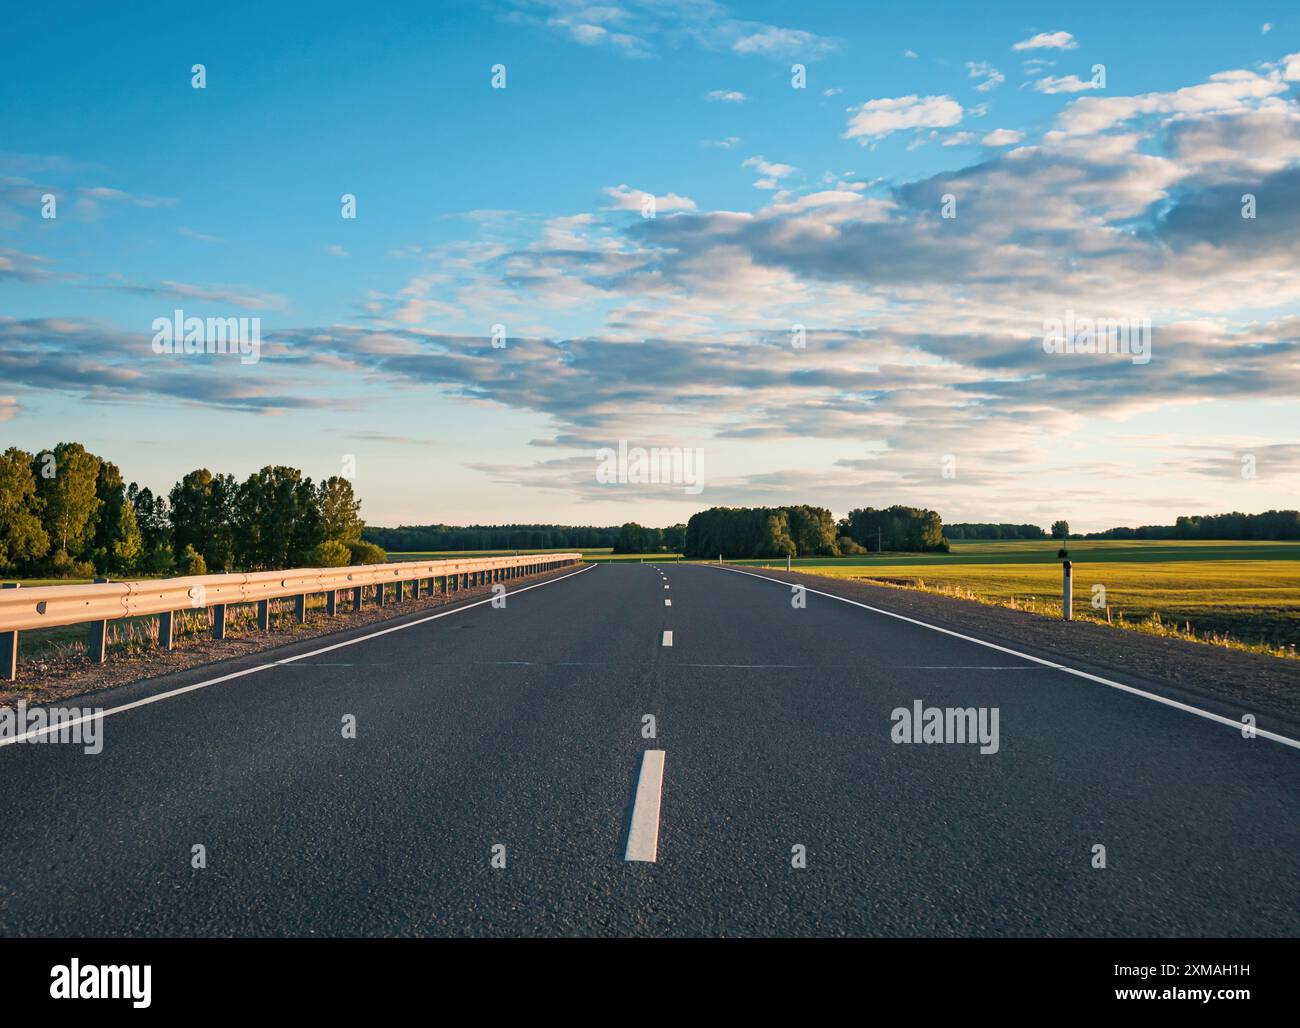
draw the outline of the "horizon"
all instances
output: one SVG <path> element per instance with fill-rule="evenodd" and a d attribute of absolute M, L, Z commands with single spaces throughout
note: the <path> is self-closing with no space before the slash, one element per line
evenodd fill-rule
<path fill-rule="evenodd" d="M 1073 533 L 1170 524 L 1179 516 L 1292 509 L 1300 492 L 1300 278 L 1294 271 L 1300 212 L 1300 13 L 1252 1 L 1180 23 L 1181 5 L 1105 6 L 1045 16 L 1024 2 L 985 12 L 942 3 L 924 11 L 837 10 L 833 5 L 536 2 L 374 9 L 321 4 L 310 20 L 267 7 L 204 9 L 179 18 L 153 2 L 125 12 L 83 5 L 51 32 L 46 14 L 17 10 L 2 48 L 0 184 L 0 427 L 5 443 L 36 453 L 74 439 L 159 495 L 196 467 L 243 478 L 267 464 L 297 467 L 316 482 L 349 468 L 367 525 L 674 525 L 711 506 L 921 507 L 951 523 L 1070 524 Z M 256 319 L 257 351 L 159 351 L 155 321 L 182 324 L 182 318 Z M 601 452 L 641 447 L 696 454 L 703 482 L 601 476 Z"/>

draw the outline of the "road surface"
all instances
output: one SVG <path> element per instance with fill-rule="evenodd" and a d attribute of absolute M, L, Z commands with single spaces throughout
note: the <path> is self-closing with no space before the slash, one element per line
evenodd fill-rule
<path fill-rule="evenodd" d="M 516 587 L 501 610 L 485 602 L 353 631 L 94 695 L 106 711 L 239 671 L 251 672 L 105 716 L 101 754 L 64 744 L 0 746 L 0 935 L 284 935 L 1296 935 L 1300 887 L 1300 750 L 977 644 L 811 593 L 795 607 L 789 585 L 709 566 L 607 564 Z M 998 709 L 998 752 L 968 743 L 895 743 L 893 710 L 923 706 Z"/>

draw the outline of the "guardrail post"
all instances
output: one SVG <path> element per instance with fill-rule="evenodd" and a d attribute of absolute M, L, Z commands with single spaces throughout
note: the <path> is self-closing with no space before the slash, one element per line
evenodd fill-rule
<path fill-rule="evenodd" d="M 19 639 L 19 634 L 17 630 L 0 633 L 0 678 L 10 681 L 16 680 L 16 674 Z M 4 583 L 1 587 L 7 589 L 21 588 L 19 583 Z"/>
<path fill-rule="evenodd" d="M 403 601 L 405 584 L 399 579 L 395 584 L 395 602 L 400 604 Z"/>
<path fill-rule="evenodd" d="M 1063 620 L 1072 621 L 1072 562 L 1068 559 L 1063 561 L 1063 591 L 1062 595 L 1063 609 Z"/>
<path fill-rule="evenodd" d="M 416 600 L 420 599 L 421 587 L 421 580 L 417 578 L 411 581 L 411 599 Z"/>
<path fill-rule="evenodd" d="M 306 620 L 306 594 L 299 594 L 294 597 L 294 615 L 296 623 L 300 624 L 304 624 Z"/>
<path fill-rule="evenodd" d="M 174 611 L 167 611 L 158 615 L 158 644 L 160 649 L 169 650 L 173 649 L 174 635 Z"/>
<path fill-rule="evenodd" d="M 226 636 L 226 622 L 227 604 L 214 604 L 211 609 L 212 613 L 212 638 L 218 640 L 223 640 Z"/>
<path fill-rule="evenodd" d="M 107 620 L 102 620 L 91 623 L 89 630 L 88 650 L 87 655 L 92 663 L 101 664 L 106 663 L 107 636 Z M 109 580 L 105 578 L 97 578 L 93 580 L 97 584 L 106 584 Z"/>
<path fill-rule="evenodd" d="M 259 630 L 264 632 L 269 630 L 270 623 L 269 599 L 258 600 L 257 619 Z"/>
<path fill-rule="evenodd" d="M 364 587 L 358 584 L 352 590 L 353 595 L 352 602 L 353 611 L 361 611 L 363 603 Z"/>
<path fill-rule="evenodd" d="M 331 617 L 335 616 L 337 611 L 338 589 L 327 591 L 326 596 L 326 607 L 327 615 Z"/>
<path fill-rule="evenodd" d="M 376 601 L 378 606 L 383 607 L 386 605 L 385 590 L 385 583 L 381 581 L 376 586 Z"/>

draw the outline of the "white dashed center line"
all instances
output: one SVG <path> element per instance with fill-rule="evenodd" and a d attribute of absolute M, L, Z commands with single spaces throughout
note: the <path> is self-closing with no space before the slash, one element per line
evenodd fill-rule
<path fill-rule="evenodd" d="M 672 602 L 670 598 L 665 598 L 664 603 L 664 605 L 669 607 L 672 606 Z"/>
<path fill-rule="evenodd" d="M 644 751 L 632 814 L 625 854 L 625 861 L 655 862 L 657 858 L 657 847 L 665 750 L 648 750 Z"/>
<path fill-rule="evenodd" d="M 662 645 L 665 647 L 671 647 L 673 644 L 673 634 L 671 630 L 666 630 L 663 632 Z"/>

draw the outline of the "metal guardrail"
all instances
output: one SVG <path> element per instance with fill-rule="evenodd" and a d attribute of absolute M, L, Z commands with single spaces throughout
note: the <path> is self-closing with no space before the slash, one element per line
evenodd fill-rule
<path fill-rule="evenodd" d="M 307 595 L 325 594 L 327 614 L 336 614 L 339 592 L 351 591 L 353 610 L 361 609 L 366 591 L 372 589 L 376 605 L 386 605 L 389 585 L 393 586 L 399 603 L 410 589 L 410 595 L 446 593 L 581 562 L 581 553 L 551 553 L 520 556 L 403 562 L 335 568 L 304 569 L 27 588 L 8 586 L 0 590 L 0 680 L 15 680 L 20 631 L 81 624 L 90 625 L 89 658 L 103 664 L 107 655 L 107 622 L 123 618 L 155 615 L 159 616 L 159 648 L 172 648 L 174 612 L 187 609 L 212 609 L 213 637 L 220 640 L 226 635 L 226 612 L 229 605 L 257 604 L 259 631 L 269 629 L 270 600 L 294 598 L 296 621 L 305 622 Z"/>

